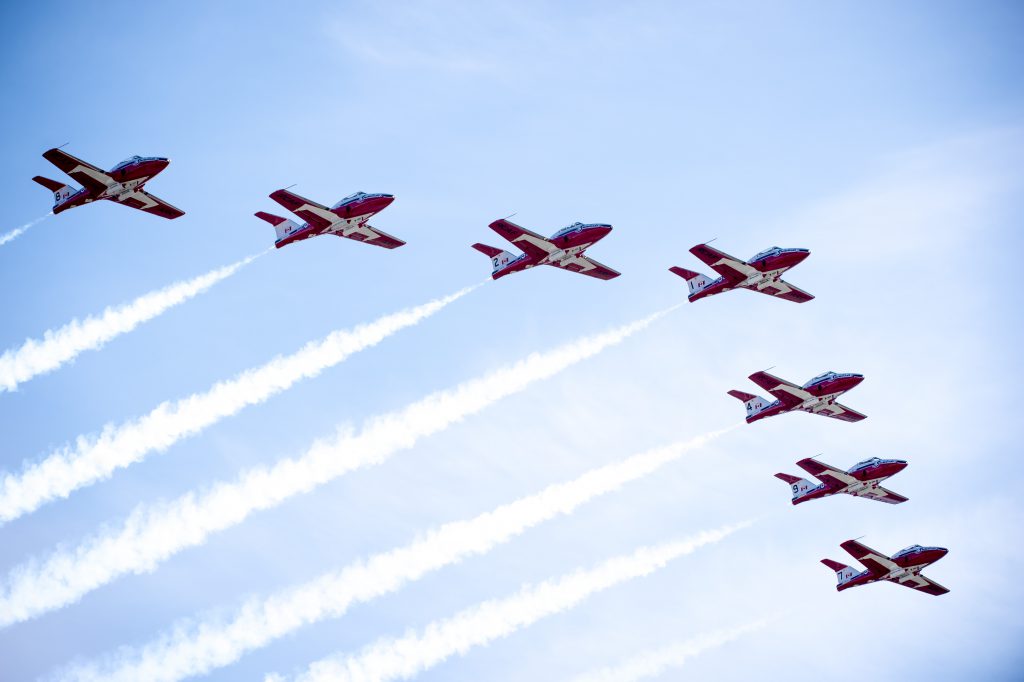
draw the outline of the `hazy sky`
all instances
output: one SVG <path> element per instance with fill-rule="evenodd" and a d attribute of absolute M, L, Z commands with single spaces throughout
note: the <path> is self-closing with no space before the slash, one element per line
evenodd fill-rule
<path fill-rule="evenodd" d="M 0 681 L 44 678 L 149 642 L 184 619 L 231 615 L 241 604 L 410 542 L 441 524 L 471 517 L 644 450 L 734 425 L 744 413 L 727 389 L 755 390 L 747 375 L 764 367 L 799 384 L 826 370 L 862 372 L 867 379 L 842 401 L 870 417 L 855 425 L 798 414 L 742 426 L 650 475 L 477 556 L 284 637 L 210 674 L 212 681 L 298 675 L 316 660 L 420 629 L 465 608 L 653 544 L 748 520 L 753 526 L 418 676 L 425 680 L 566 680 L 705 633 L 774 619 L 658 679 L 851 679 L 968 679 L 1017 679 L 1023 666 L 1024 607 L 1019 409 L 1022 294 L 1020 284 L 1024 133 L 1024 8 L 1017 2 L 535 3 L 114 3 L 8 3 L 2 6 L 0 235 L 47 214 L 52 198 L 31 176 L 65 177 L 39 155 L 56 145 L 105 169 L 133 154 L 169 156 L 173 163 L 146 188 L 188 213 L 173 222 L 104 202 L 45 219 L 0 248 L 0 350 L 159 288 L 227 265 L 272 246 L 274 230 L 251 214 L 283 211 L 266 195 L 283 186 L 328 205 L 357 190 L 394 193 L 397 201 L 372 222 L 409 244 L 392 252 L 326 236 L 266 254 L 203 294 L 0 398 L 0 471 L 11 474 L 84 435 L 127 421 L 327 335 L 477 284 L 491 268 L 472 242 L 506 245 L 485 226 L 502 215 L 546 235 L 576 220 L 615 225 L 589 254 L 624 274 L 607 283 L 545 267 L 486 284 L 419 324 L 104 480 L 0 527 L 0 596 L 30 563 L 120 526 L 129 514 L 306 451 L 313 442 L 520 359 L 685 301 L 686 283 L 666 271 L 672 265 L 707 271 L 687 250 L 703 240 L 744 259 L 771 245 L 809 248 L 812 255 L 786 278 L 817 297 L 803 306 L 740 291 L 686 305 L 619 344 L 429 437 L 379 466 L 351 473 L 249 518 L 145 572 L 119 577 L 68 606 L 0 629 Z M 887 484 L 911 500 L 895 507 L 843 496 L 791 508 L 787 487 L 771 475 L 817 453 L 841 468 L 872 456 L 906 458 L 910 466 Z M 889 554 L 917 542 L 951 549 L 927 574 L 952 590 L 938 599 L 884 583 L 837 594 L 823 556 L 847 562 L 839 543 L 857 537 Z"/>

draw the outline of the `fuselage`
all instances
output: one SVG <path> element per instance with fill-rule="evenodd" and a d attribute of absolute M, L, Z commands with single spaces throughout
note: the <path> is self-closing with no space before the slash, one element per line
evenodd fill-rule
<path fill-rule="evenodd" d="M 856 482 L 849 485 L 843 485 L 838 482 L 832 483 L 834 479 L 828 478 L 827 481 L 811 488 L 801 495 L 792 499 L 792 504 L 796 505 L 814 499 L 818 499 L 840 493 L 849 494 L 857 494 L 863 491 L 878 488 L 883 481 L 906 468 L 908 463 L 904 460 L 892 459 L 882 459 L 877 457 L 858 463 L 849 469 L 846 474 L 856 479 Z"/>
<path fill-rule="evenodd" d="M 119 163 L 106 173 L 111 179 L 104 190 L 98 191 L 84 187 L 70 194 L 62 200 L 58 191 L 58 203 L 52 211 L 56 214 L 68 209 L 103 199 L 117 201 L 125 195 L 142 189 L 147 182 L 165 169 L 170 163 L 169 158 L 133 156 Z"/>
<path fill-rule="evenodd" d="M 328 227 L 313 226 L 308 223 L 304 223 L 291 233 L 275 241 L 275 247 L 280 248 L 288 244 L 322 234 L 340 233 L 346 237 L 363 225 L 372 217 L 387 207 L 394 201 L 395 197 L 391 194 L 358 192 L 338 201 L 330 210 L 338 220 Z"/>
<path fill-rule="evenodd" d="M 502 261 L 500 256 L 495 256 L 497 269 L 492 273 L 492 278 L 496 280 L 504 276 L 540 265 L 551 265 L 565 260 L 582 256 L 587 249 L 612 231 L 612 226 L 607 224 L 585 224 L 577 222 L 556 232 L 549 240 L 557 249 L 542 258 L 534 258 L 525 253 Z"/>
<path fill-rule="evenodd" d="M 746 422 L 751 423 L 766 418 L 793 411 L 801 411 L 816 413 L 829 410 L 830 406 L 844 393 L 859 385 L 864 379 L 863 374 L 849 373 L 838 373 L 829 371 L 812 379 L 801 388 L 812 395 L 808 398 L 797 404 L 787 404 L 779 399 L 763 405 L 760 409 L 755 405 L 756 412 L 746 417 Z"/>
<path fill-rule="evenodd" d="M 867 570 L 857 573 L 849 580 L 836 586 L 838 591 L 883 580 L 897 582 L 902 582 L 917 575 L 924 569 L 941 559 L 948 553 L 948 549 L 939 547 L 926 547 L 915 545 L 896 552 L 890 559 L 897 566 L 888 572 L 880 575 Z"/>
<path fill-rule="evenodd" d="M 770 287 L 781 278 L 786 271 L 800 263 L 810 255 L 809 249 L 800 248 L 787 248 L 773 247 L 755 255 L 747 264 L 756 270 L 743 280 L 730 282 L 723 277 L 719 277 L 711 282 L 707 287 L 688 296 L 688 300 L 695 301 L 705 297 L 722 293 L 739 288 L 762 290 Z"/>

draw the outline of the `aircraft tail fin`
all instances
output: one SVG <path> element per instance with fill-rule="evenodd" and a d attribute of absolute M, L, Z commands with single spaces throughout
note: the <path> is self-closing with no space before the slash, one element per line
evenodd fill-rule
<path fill-rule="evenodd" d="M 40 176 L 36 176 L 31 179 L 54 193 L 54 208 L 58 207 L 69 199 L 73 195 L 78 191 L 58 181 Z"/>
<path fill-rule="evenodd" d="M 803 496 L 809 491 L 816 486 L 809 481 L 800 477 L 778 472 L 775 477 L 786 482 L 791 486 L 792 492 L 792 498 L 794 505 L 798 499 Z"/>
<path fill-rule="evenodd" d="M 841 587 L 855 576 L 857 572 L 851 567 L 841 563 L 828 559 L 822 559 L 821 562 L 822 563 L 831 569 L 836 572 L 837 579 L 838 583 L 837 587 Z"/>
<path fill-rule="evenodd" d="M 492 274 L 496 272 L 511 261 L 515 257 L 509 252 L 495 247 L 480 243 L 474 243 L 472 248 L 488 256 L 492 262 Z"/>
<path fill-rule="evenodd" d="M 712 283 L 712 279 L 700 273 L 676 266 L 668 269 L 673 273 L 685 279 L 689 287 L 690 295 L 691 296 L 705 289 Z"/>
<path fill-rule="evenodd" d="M 296 232 L 300 226 L 293 221 L 279 216 L 260 211 L 254 214 L 255 216 L 269 223 L 274 226 L 276 234 L 276 239 L 279 241 Z"/>
<path fill-rule="evenodd" d="M 756 395 L 736 390 L 730 390 L 727 394 L 744 402 L 748 418 L 761 411 L 769 404 L 766 399 Z"/>

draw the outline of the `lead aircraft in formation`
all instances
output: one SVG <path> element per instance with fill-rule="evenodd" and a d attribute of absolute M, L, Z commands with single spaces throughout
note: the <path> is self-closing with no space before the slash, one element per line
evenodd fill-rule
<path fill-rule="evenodd" d="M 807 258 L 810 254 L 809 250 L 801 248 L 783 248 L 775 246 L 760 252 L 747 261 L 736 258 L 705 244 L 698 244 L 689 251 L 718 273 L 720 277 L 712 279 L 700 273 L 676 266 L 669 270 L 685 279 L 689 287 L 689 300 L 693 302 L 705 297 L 740 288 L 799 303 L 803 303 L 813 299 L 812 295 L 782 280 L 781 275 Z"/>
<path fill-rule="evenodd" d="M 144 185 L 168 166 L 170 162 L 168 158 L 132 156 L 116 165 L 110 171 L 104 171 L 57 148 L 45 152 L 42 156 L 82 186 L 77 189 L 55 180 L 36 175 L 33 180 L 53 192 L 54 196 L 53 214 L 57 214 L 75 207 L 101 200 L 108 200 L 168 219 L 181 217 L 184 212 L 161 199 L 143 190 Z"/>
<path fill-rule="evenodd" d="M 891 504 L 899 504 L 909 499 L 881 486 L 881 482 L 901 471 L 907 466 L 907 462 L 903 460 L 873 457 L 857 464 L 845 471 L 811 458 L 806 458 L 797 462 L 797 465 L 822 482 L 816 485 L 803 478 L 784 473 L 778 473 L 774 476 L 791 485 L 793 505 L 841 493 L 875 500 Z"/>
<path fill-rule="evenodd" d="M 758 420 L 794 411 L 802 411 L 849 422 L 856 422 L 865 419 L 865 415 L 835 401 L 839 396 L 860 384 L 864 378 L 862 374 L 826 372 L 813 378 L 801 387 L 760 370 L 748 378 L 777 399 L 770 402 L 763 397 L 736 390 L 729 390 L 728 394 L 744 402 L 746 409 L 746 422 L 751 423 Z"/>
<path fill-rule="evenodd" d="M 612 232 L 612 226 L 607 224 L 586 224 L 577 222 L 562 229 L 549 238 L 543 236 L 504 219 L 498 219 L 488 226 L 503 237 L 520 248 L 523 253 L 517 256 L 507 251 L 481 243 L 473 244 L 473 248 L 490 257 L 492 262 L 492 278 L 496 280 L 504 276 L 540 265 L 549 265 L 573 272 L 604 280 L 609 280 L 618 277 L 620 273 L 584 255 L 586 249 Z"/>
<path fill-rule="evenodd" d="M 369 225 L 368 220 L 395 201 L 392 194 L 357 192 L 340 200 L 330 208 L 281 188 L 268 196 L 305 221 L 302 225 L 285 218 L 261 211 L 254 214 L 274 226 L 276 233 L 275 247 L 280 248 L 293 242 L 324 234 L 332 234 L 388 249 L 392 249 L 405 245 L 403 241 Z"/>
<path fill-rule="evenodd" d="M 830 559 L 823 559 L 821 562 L 836 572 L 838 582 L 837 591 L 881 581 L 888 581 L 936 596 L 950 592 L 947 588 L 920 574 L 922 570 L 945 556 L 949 552 L 946 548 L 915 545 L 901 550 L 890 557 L 868 547 L 854 540 L 850 540 L 839 545 L 859 562 L 865 566 L 866 570 L 858 572 L 854 568 Z"/>

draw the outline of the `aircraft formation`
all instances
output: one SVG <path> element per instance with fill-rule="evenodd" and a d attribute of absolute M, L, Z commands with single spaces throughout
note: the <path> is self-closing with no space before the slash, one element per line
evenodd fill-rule
<path fill-rule="evenodd" d="M 185 212 L 143 190 L 146 183 L 170 165 L 168 158 L 131 156 L 106 172 L 55 147 L 42 156 L 83 187 L 77 188 L 38 175 L 32 179 L 54 193 L 53 214 L 100 200 L 108 200 L 168 219 L 180 218 Z M 260 210 L 254 215 L 275 227 L 275 248 L 317 236 L 331 234 L 391 250 L 407 243 L 367 223 L 396 199 L 392 194 L 356 192 L 328 207 L 290 192 L 287 188 L 273 192 L 268 197 L 302 220 L 303 224 Z M 584 255 L 588 249 L 613 231 L 610 224 L 576 222 L 546 237 L 501 218 L 488 226 L 521 251 L 518 255 L 480 242 L 471 246 L 491 259 L 493 280 L 543 264 L 606 281 L 622 274 Z M 811 301 L 815 296 L 783 280 L 782 275 L 811 255 L 808 249 L 772 246 L 745 261 L 701 243 L 689 251 L 719 275 L 716 279 L 675 265 L 668 270 L 687 281 L 690 302 L 737 289 L 745 289 L 796 303 Z M 799 386 L 761 370 L 747 377 L 775 400 L 733 389 L 727 394 L 744 402 L 747 424 L 798 410 L 847 422 L 859 422 L 867 416 L 835 401 L 862 382 L 863 374 L 828 371 Z M 803 478 L 783 473 L 774 475 L 791 486 L 793 505 L 842 493 L 896 505 L 909 499 L 879 485 L 908 466 L 905 460 L 872 457 L 844 471 L 809 457 L 795 464 L 820 481 L 817 485 Z M 950 591 L 920 573 L 948 553 L 947 548 L 913 545 L 888 556 L 851 539 L 839 545 L 866 568 L 862 571 L 826 558 L 821 562 L 837 573 L 837 591 L 886 580 L 935 596 Z"/>

